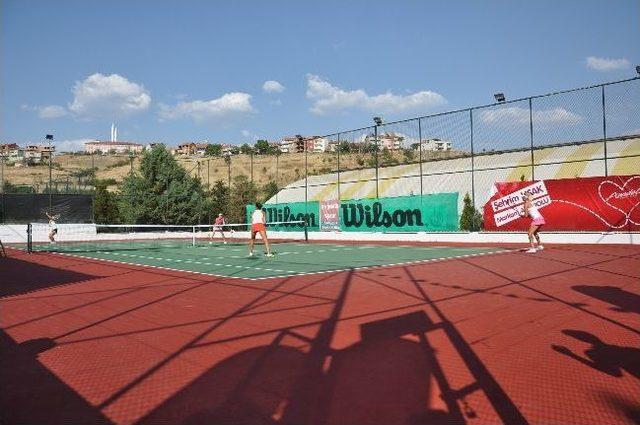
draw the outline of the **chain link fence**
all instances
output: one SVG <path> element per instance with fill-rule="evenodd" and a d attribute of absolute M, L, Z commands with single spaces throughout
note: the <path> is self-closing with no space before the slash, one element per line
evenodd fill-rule
<path fill-rule="evenodd" d="M 180 164 L 193 176 L 199 177 L 204 186 L 213 193 L 223 186 L 232 193 L 252 184 L 256 199 L 271 203 L 308 202 L 422 195 L 449 192 L 459 192 L 460 207 L 466 193 L 479 211 L 491 194 L 495 182 L 634 174 L 640 173 L 640 78 L 626 80 L 469 108 L 324 135 L 295 139 L 285 153 L 274 147 L 266 154 L 244 153 L 218 157 L 177 157 Z M 80 193 L 92 190 L 91 179 L 96 176 L 111 184 L 139 167 L 139 156 L 114 156 L 74 155 L 68 163 L 59 164 L 55 156 L 51 165 L 43 164 L 33 174 L 33 181 L 11 181 L 16 172 L 9 167 L 4 157 L 0 158 L 2 193 Z M 234 196 L 227 196 L 225 201 L 229 210 Z"/>

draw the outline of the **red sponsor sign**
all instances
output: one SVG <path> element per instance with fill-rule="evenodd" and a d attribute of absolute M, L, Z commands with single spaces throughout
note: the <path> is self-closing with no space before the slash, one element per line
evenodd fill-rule
<path fill-rule="evenodd" d="M 322 231 L 331 231 L 340 229 L 339 210 L 340 203 L 339 200 L 330 200 L 326 201 L 320 201 L 320 225 Z"/>
<path fill-rule="evenodd" d="M 528 228 L 532 219 L 524 216 L 522 194 L 529 194 L 546 221 L 545 230 L 570 231 L 640 231 L 640 175 L 625 176 L 597 177 L 526 182 L 501 182 L 495 184 L 496 192 L 484 206 L 484 229 L 489 230 L 520 231 Z"/>

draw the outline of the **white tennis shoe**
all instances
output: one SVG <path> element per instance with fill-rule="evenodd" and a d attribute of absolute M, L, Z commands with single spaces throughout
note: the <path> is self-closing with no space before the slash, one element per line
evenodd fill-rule
<path fill-rule="evenodd" d="M 538 251 L 534 248 L 531 248 L 527 250 L 526 249 L 525 253 L 535 253 Z"/>

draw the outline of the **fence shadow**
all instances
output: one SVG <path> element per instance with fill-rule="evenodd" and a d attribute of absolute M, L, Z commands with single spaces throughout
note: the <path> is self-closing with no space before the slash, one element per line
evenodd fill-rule
<path fill-rule="evenodd" d="M 601 286 L 577 285 L 572 287 L 573 290 L 608 303 L 612 305 L 611 310 L 619 312 L 630 312 L 640 314 L 640 295 L 635 294 L 615 286 Z"/>

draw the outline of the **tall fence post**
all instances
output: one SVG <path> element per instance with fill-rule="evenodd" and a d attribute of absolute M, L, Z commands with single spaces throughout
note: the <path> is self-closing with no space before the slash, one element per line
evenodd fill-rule
<path fill-rule="evenodd" d="M 276 191 L 275 198 L 276 196 L 276 205 L 278 202 L 278 194 L 280 190 L 279 187 L 279 160 L 280 154 L 279 149 L 277 153 L 276 151 L 276 173 L 275 177 Z"/>
<path fill-rule="evenodd" d="M 308 151 L 307 140 L 303 139 L 304 147 L 305 170 L 305 215 L 308 214 L 308 207 L 307 202 L 308 204 Z"/>
<path fill-rule="evenodd" d="M 49 151 L 49 181 L 48 185 L 49 197 L 49 214 L 52 214 L 51 210 L 52 206 L 52 153 L 53 152 Z"/>
<path fill-rule="evenodd" d="M 4 154 L 1 154 L 0 157 L 0 193 L 4 193 L 4 165 L 5 159 Z"/>
<path fill-rule="evenodd" d="M 377 122 L 374 128 L 374 144 L 375 164 L 375 187 L 376 199 L 380 198 L 379 197 L 379 172 L 378 149 L 378 127 Z"/>
<path fill-rule="evenodd" d="M 531 179 L 533 182 L 535 179 L 535 175 L 534 144 L 534 130 L 533 126 L 532 103 L 532 98 L 530 97 L 528 98 L 529 110 L 530 132 L 530 144 L 531 166 L 531 170 L 532 174 Z"/>
<path fill-rule="evenodd" d="M 341 198 L 340 191 L 340 152 L 341 148 L 340 143 L 340 133 L 338 133 L 337 138 L 337 193 L 338 203 L 339 203 Z"/>
<path fill-rule="evenodd" d="M 603 137 L 604 159 L 604 164 L 605 176 L 608 176 L 608 163 L 607 140 L 606 116 L 605 85 L 601 86 L 602 110 L 602 115 Z"/>
<path fill-rule="evenodd" d="M 423 171 L 422 148 L 422 137 L 421 120 L 422 119 L 418 118 L 418 131 L 419 141 L 418 145 L 419 155 L 419 171 L 420 191 L 420 195 L 423 196 Z"/>
<path fill-rule="evenodd" d="M 473 114 L 473 109 L 469 109 L 470 131 L 470 138 L 471 160 L 471 194 L 472 204 L 476 209 L 475 198 L 475 160 L 474 137 Z"/>

